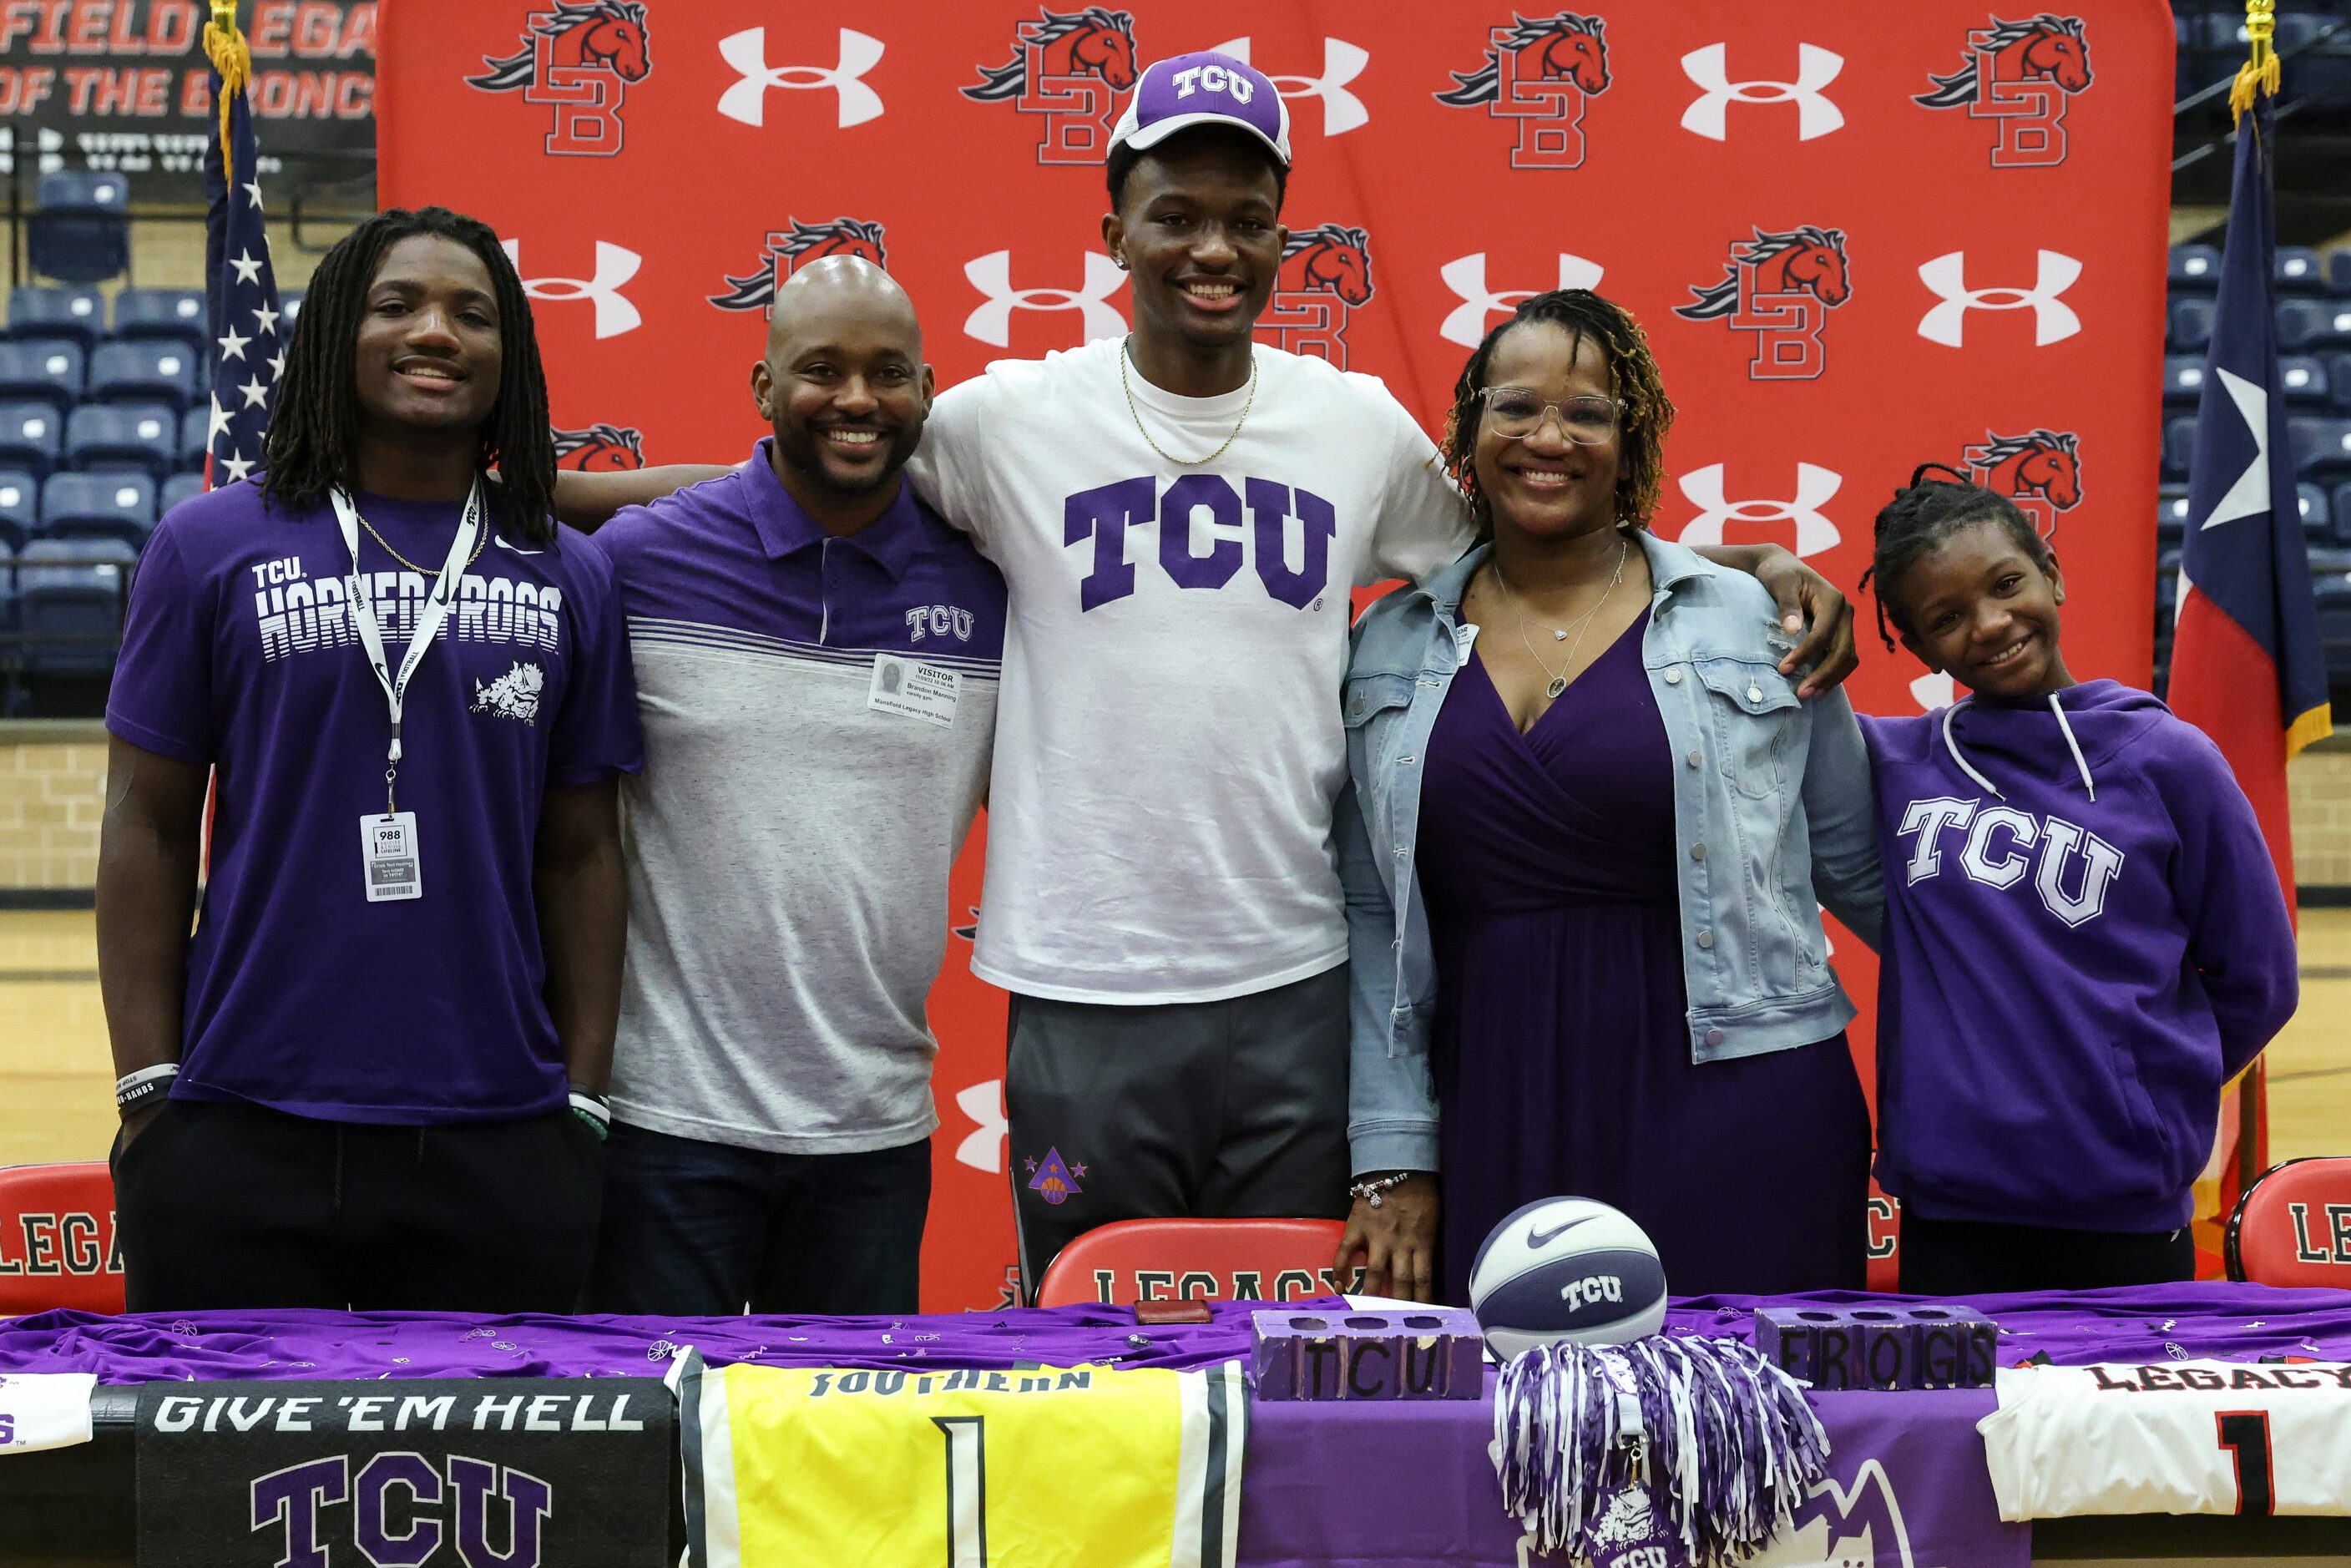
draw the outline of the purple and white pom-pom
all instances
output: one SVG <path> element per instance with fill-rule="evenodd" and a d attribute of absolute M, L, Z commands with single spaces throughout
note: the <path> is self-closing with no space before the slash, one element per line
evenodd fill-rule
<path fill-rule="evenodd" d="M 1654 1335 L 1620 1346 L 1543 1345 L 1515 1358 L 1501 1368 L 1495 1403 L 1493 1456 L 1507 1511 L 1521 1521 L 1538 1551 L 1590 1559 L 1600 1543 L 1594 1533 L 1611 1496 L 1633 1485 L 1646 1492 L 1655 1516 L 1668 1526 L 1687 1563 L 1708 1568 L 1755 1552 L 1791 1524 L 1793 1511 L 1824 1474 L 1829 1440 L 1797 1382 L 1744 1344 L 1723 1339 Z"/>

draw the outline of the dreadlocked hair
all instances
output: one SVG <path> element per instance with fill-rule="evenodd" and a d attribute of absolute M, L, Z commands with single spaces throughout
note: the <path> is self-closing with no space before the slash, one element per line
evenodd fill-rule
<path fill-rule="evenodd" d="M 1475 467 L 1475 452 L 1489 367 L 1496 345 L 1510 329 L 1525 323 L 1549 322 L 1570 333 L 1572 354 L 1588 339 L 1599 345 L 1620 412 L 1618 472 L 1615 494 L 1616 521 L 1621 528 L 1646 529 L 1658 506 L 1663 476 L 1663 445 L 1677 413 L 1666 392 L 1645 332 L 1628 310 L 1590 289 L 1557 289 L 1531 296 L 1484 336 L 1459 374 L 1441 443 L 1442 459 L 1467 502 L 1479 538 L 1492 533 L 1490 508 L 1479 488 Z"/>
<path fill-rule="evenodd" d="M 1876 611 L 1881 637 L 1889 652 L 1897 646 L 1894 632 L 1912 637 L 1917 631 L 1900 597 L 1900 585 L 1912 565 L 1943 540 L 1969 527 L 1986 522 L 1998 523 L 2034 564 L 2046 568 L 2053 553 L 2033 525 L 2011 498 L 1974 483 L 1970 476 L 1940 463 L 1918 465 L 1908 481 L 1876 516 L 1874 560 L 1860 580 L 1861 588 L 1876 580 Z M 1935 472 L 1949 476 L 1949 480 L 1928 477 Z"/>
<path fill-rule="evenodd" d="M 502 512 L 506 531 L 523 541 L 542 545 L 551 539 L 555 462 L 545 384 L 529 306 L 521 280 L 491 228 L 477 220 L 439 206 L 386 210 L 367 220 L 329 250 L 312 277 L 292 338 L 265 441 L 263 486 L 266 497 L 288 509 L 307 509 L 324 503 L 331 488 L 356 489 L 360 412 L 356 387 L 356 348 L 368 293 L 390 249 L 402 240 L 422 235 L 445 238 L 475 253 L 490 275 L 498 317 L 502 360 L 498 395 L 479 433 L 478 466 L 497 469 L 502 483 L 488 492 Z"/>

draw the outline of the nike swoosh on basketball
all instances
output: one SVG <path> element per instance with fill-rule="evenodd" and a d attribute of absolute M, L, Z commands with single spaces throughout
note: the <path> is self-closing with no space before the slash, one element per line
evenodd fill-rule
<path fill-rule="evenodd" d="M 1584 1215 L 1570 1220 L 1548 1231 L 1541 1230 L 1531 1225 L 1526 1244 L 1531 1248 L 1539 1249 L 1566 1231 L 1597 1217 L 1591 1215 Z"/>
<path fill-rule="evenodd" d="M 504 537 L 494 535 L 494 540 L 498 546 L 514 553 L 528 555 L 536 555 L 544 553 L 544 549 L 526 549 L 509 543 Z"/>

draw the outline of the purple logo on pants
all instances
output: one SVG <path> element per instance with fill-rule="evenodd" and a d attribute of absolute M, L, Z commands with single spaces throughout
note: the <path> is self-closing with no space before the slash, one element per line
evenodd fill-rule
<path fill-rule="evenodd" d="M 1041 1164 L 1035 1157 L 1029 1158 L 1024 1162 L 1031 1175 L 1028 1188 L 1038 1193 L 1047 1204 L 1056 1206 L 1082 1192 L 1077 1184 L 1077 1177 L 1083 1176 L 1085 1167 L 1081 1165 L 1073 1167 L 1065 1163 L 1056 1148 L 1050 1148 Z"/>

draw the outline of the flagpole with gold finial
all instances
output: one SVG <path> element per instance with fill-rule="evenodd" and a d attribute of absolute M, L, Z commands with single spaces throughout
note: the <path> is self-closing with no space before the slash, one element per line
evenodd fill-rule
<path fill-rule="evenodd" d="M 2278 95 L 2282 81 L 2282 67 L 2273 48 L 2275 0 L 2246 0 L 2246 30 L 2250 45 L 2250 57 L 2236 74 L 2229 98 L 2233 122 L 2253 105 L 2257 97 Z"/>
<path fill-rule="evenodd" d="M 237 0 L 211 0 L 211 18 L 203 36 L 204 50 L 221 79 L 218 96 L 219 136 L 224 169 L 227 183 L 233 186 L 235 171 L 230 130 L 232 102 L 236 95 L 246 90 L 252 71 L 249 44 L 237 26 Z M 2254 0 L 2258 4 L 2267 5 L 2270 0 Z"/>

